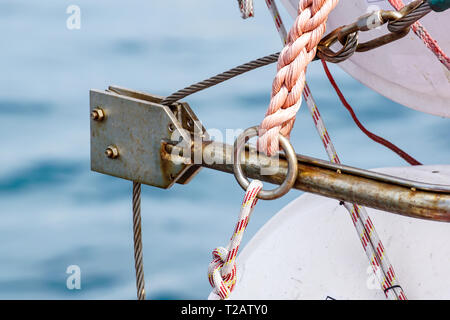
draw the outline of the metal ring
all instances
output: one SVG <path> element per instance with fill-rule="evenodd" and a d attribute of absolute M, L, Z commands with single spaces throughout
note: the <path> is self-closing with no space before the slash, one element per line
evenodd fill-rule
<path fill-rule="evenodd" d="M 289 140 L 280 134 L 279 139 L 280 145 L 284 151 L 288 162 L 288 168 L 286 178 L 280 186 L 272 190 L 262 190 L 258 193 L 257 198 L 265 200 L 273 200 L 281 197 L 287 193 L 293 186 L 297 178 L 298 172 L 298 163 L 297 156 Z M 233 168 L 235 177 L 237 181 L 244 190 L 247 190 L 248 186 L 250 183 L 248 179 L 244 176 L 240 161 L 241 159 L 241 154 L 244 149 L 245 144 L 249 139 L 258 135 L 258 125 L 247 129 L 234 141 L 234 159 Z"/>

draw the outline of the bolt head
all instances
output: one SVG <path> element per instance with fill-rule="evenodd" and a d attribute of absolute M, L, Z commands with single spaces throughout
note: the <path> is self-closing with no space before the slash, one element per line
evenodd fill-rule
<path fill-rule="evenodd" d="M 119 156 L 119 152 L 116 146 L 108 146 L 106 150 L 105 149 L 105 154 L 108 158 L 113 159 L 117 158 Z"/>
<path fill-rule="evenodd" d="M 103 121 L 105 117 L 105 115 L 104 111 L 100 108 L 95 108 L 91 113 L 91 118 L 95 121 Z"/>

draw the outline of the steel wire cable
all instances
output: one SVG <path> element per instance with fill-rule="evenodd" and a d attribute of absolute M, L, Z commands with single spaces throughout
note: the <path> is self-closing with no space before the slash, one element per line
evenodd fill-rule
<path fill-rule="evenodd" d="M 423 3 L 411 12 L 404 17 L 394 21 L 388 23 L 388 30 L 392 32 L 399 32 L 407 28 L 426 15 L 432 11 L 430 4 L 426 1 L 423 2 Z"/>
<path fill-rule="evenodd" d="M 143 262 L 142 230 L 141 227 L 141 184 L 133 181 L 133 196 L 132 200 L 133 212 L 133 225 L 134 247 L 134 254 L 135 264 L 136 278 L 137 296 L 138 300 L 145 300 L 145 284 Z"/>
<path fill-rule="evenodd" d="M 246 63 L 207 79 L 180 90 L 172 94 L 163 100 L 161 104 L 165 105 L 169 105 L 187 96 L 197 92 L 208 88 L 218 84 L 242 74 L 247 72 L 258 68 L 264 66 L 277 62 L 280 53 L 278 52 Z"/>

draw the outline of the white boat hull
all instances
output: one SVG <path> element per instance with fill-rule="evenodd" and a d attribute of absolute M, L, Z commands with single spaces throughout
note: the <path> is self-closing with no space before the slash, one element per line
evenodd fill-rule
<path fill-rule="evenodd" d="M 379 288 L 370 268 L 367 259 L 348 213 L 336 200 L 310 194 L 304 194 L 285 207 L 263 226 L 242 251 L 237 260 L 237 284 L 229 299 L 325 299 L 329 297 L 336 299 L 386 299 Z M 402 286 L 409 299 L 450 299 L 450 224 L 410 218 L 367 208 Z M 439 166 L 422 166 L 379 169 L 375 171 L 419 181 L 441 184 L 450 184 L 450 165 Z M 214 299 L 216 295 L 212 293 L 209 298 Z"/>
<path fill-rule="evenodd" d="M 360 82 L 392 100 L 409 107 L 423 112 L 446 117 L 450 117 L 450 72 L 440 63 L 436 57 L 412 31 L 406 37 L 395 42 L 368 52 L 355 54 L 348 60 L 339 64 L 341 68 Z M 328 19 L 327 30 L 331 31 L 340 26 L 352 23 L 361 15 L 379 9 L 393 10 L 387 0 L 341 0 Z M 432 12 L 420 20 L 427 30 L 438 42 L 445 53 L 450 54 L 450 38 L 447 33 L 450 28 L 450 10 L 439 13 Z M 361 32 L 359 38 L 361 42 L 377 37 L 386 33 L 386 27 L 381 27 L 367 32 Z M 281 0 L 292 17 L 296 17 L 298 0 Z M 404 4 L 412 1 L 404 0 Z"/>

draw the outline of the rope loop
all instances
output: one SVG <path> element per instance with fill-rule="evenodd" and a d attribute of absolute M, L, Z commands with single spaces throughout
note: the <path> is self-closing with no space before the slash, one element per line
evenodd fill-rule
<path fill-rule="evenodd" d="M 213 250 L 212 255 L 213 259 L 209 266 L 208 271 L 208 279 L 211 285 L 215 290 L 216 294 L 223 300 L 228 298 L 234 287 L 236 282 L 236 265 L 234 262 L 232 265 L 231 272 L 222 276 L 222 271 L 229 255 L 229 251 L 225 248 L 221 247 L 218 247 Z"/>
<path fill-rule="evenodd" d="M 252 212 L 258 200 L 257 196 L 263 185 L 261 181 L 257 180 L 253 180 L 247 188 L 242 204 L 239 218 L 227 248 L 221 247 L 215 248 L 212 252 L 212 260 L 208 268 L 208 279 L 216 294 L 222 300 L 227 299 L 233 290 L 236 283 L 236 257 L 246 228 L 248 224 Z"/>

